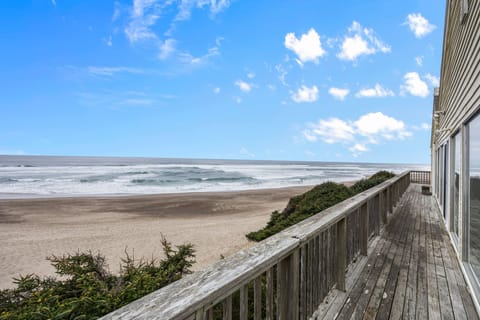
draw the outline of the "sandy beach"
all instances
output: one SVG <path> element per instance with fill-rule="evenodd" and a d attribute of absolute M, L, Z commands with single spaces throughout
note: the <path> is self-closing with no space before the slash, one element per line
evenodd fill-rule
<path fill-rule="evenodd" d="M 0 288 L 13 287 L 12 278 L 21 274 L 35 273 L 42 275 L 53 275 L 53 269 L 45 258 L 53 254 L 58 255 L 88 250 L 106 255 L 111 271 L 118 272 L 120 260 L 126 249 L 137 257 L 158 257 L 162 255 L 160 243 L 162 233 L 173 245 L 190 242 L 195 245 L 197 262 L 194 266 L 194 270 L 198 270 L 218 260 L 221 255 L 228 256 L 252 244 L 245 238 L 245 234 L 264 226 L 273 210 L 282 210 L 290 197 L 305 192 L 312 187 L 298 187 L 230 192 L 171 194 L 132 196 L 55 198 L 0 200 L 0 284 Z"/>

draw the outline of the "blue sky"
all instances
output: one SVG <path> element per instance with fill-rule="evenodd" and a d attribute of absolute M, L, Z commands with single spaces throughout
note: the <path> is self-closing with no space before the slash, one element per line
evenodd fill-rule
<path fill-rule="evenodd" d="M 438 86 L 445 4 L 428 1 L 306 1 L 292 0 L 270 1 L 232 0 L 141 0 L 113 1 L 33 0 L 4 2 L 0 5 L 2 45 L 0 52 L 0 84 L 2 98 L 0 104 L 0 154 L 80 155 L 335 161 L 430 163 L 430 126 L 434 86 Z"/>

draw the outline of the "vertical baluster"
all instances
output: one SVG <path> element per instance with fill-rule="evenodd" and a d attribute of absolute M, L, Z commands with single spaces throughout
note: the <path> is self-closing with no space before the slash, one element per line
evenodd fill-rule
<path fill-rule="evenodd" d="M 288 257 L 278 263 L 277 268 L 277 319 L 282 320 L 287 320 L 288 314 L 288 305 L 287 305 L 289 297 L 288 295 L 287 288 L 288 275 L 287 274 L 288 270 L 288 266 L 290 262 Z"/>
<path fill-rule="evenodd" d="M 301 251 L 300 264 L 300 309 L 299 311 L 300 315 L 300 319 L 303 320 L 307 319 L 307 315 L 306 304 L 307 300 L 306 296 L 307 290 L 307 277 L 306 273 L 307 267 L 306 265 L 307 261 L 307 246 L 303 245 L 300 250 Z"/>
<path fill-rule="evenodd" d="M 321 269 L 319 265 L 320 258 L 320 254 L 321 250 L 319 246 L 319 236 L 315 236 L 313 240 L 312 239 L 313 246 L 312 269 L 313 282 L 312 291 L 312 299 L 314 308 L 316 307 L 318 299 L 320 287 L 321 287 L 319 274 L 321 271 Z"/>
<path fill-rule="evenodd" d="M 271 269 L 267 270 L 266 277 L 267 286 L 266 295 L 266 319 L 269 320 L 273 320 L 274 318 L 274 302 L 273 273 L 273 266 Z"/>
<path fill-rule="evenodd" d="M 205 313 L 203 309 L 203 308 L 201 309 L 196 311 L 195 316 L 195 320 L 205 320 Z"/>
<path fill-rule="evenodd" d="M 240 289 L 240 320 L 248 320 L 248 284 L 244 284 Z"/>
<path fill-rule="evenodd" d="M 345 217 L 337 223 L 337 266 L 336 273 L 337 289 L 345 292 L 345 281 L 346 259 L 346 222 Z"/>
<path fill-rule="evenodd" d="M 261 277 L 262 276 L 258 277 L 254 280 L 254 318 L 255 320 L 259 320 L 261 319 L 262 305 L 262 290 L 261 281 Z"/>
<path fill-rule="evenodd" d="M 230 294 L 223 302 L 223 320 L 232 320 L 232 297 Z"/>
<path fill-rule="evenodd" d="M 367 256 L 368 244 L 369 235 L 368 228 L 369 224 L 368 205 L 369 204 L 365 203 L 360 207 L 360 219 L 361 223 L 360 226 L 361 228 L 360 233 L 361 237 L 360 242 L 361 242 L 360 247 L 360 253 L 365 256 Z"/>
<path fill-rule="evenodd" d="M 288 284 L 289 291 L 290 295 L 289 304 L 289 312 L 288 319 L 295 320 L 299 320 L 299 291 L 300 285 L 299 287 L 300 273 L 300 250 L 298 249 L 292 253 L 290 260 L 290 266 Z"/>
<path fill-rule="evenodd" d="M 312 269 L 313 261 L 313 242 L 311 239 L 308 243 L 307 267 L 307 314 L 309 317 L 312 313 L 313 309 L 313 299 L 312 301 L 313 295 L 313 267 Z"/>

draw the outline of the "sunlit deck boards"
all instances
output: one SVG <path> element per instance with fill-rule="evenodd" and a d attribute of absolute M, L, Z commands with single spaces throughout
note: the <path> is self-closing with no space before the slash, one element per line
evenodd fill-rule
<path fill-rule="evenodd" d="M 478 319 L 476 312 L 447 233 L 432 197 L 421 194 L 420 185 L 412 184 L 405 193 L 391 219 L 372 250 L 365 265 L 353 278 L 352 284 L 346 293 L 338 293 L 334 299 L 329 301 L 330 306 L 320 314 L 319 318 L 335 316 L 339 319 Z"/>

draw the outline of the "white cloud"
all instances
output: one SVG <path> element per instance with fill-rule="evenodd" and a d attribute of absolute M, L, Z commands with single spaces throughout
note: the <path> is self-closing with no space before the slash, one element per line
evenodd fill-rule
<path fill-rule="evenodd" d="M 403 122 L 392 117 L 387 116 L 380 112 L 370 113 L 363 115 L 357 120 L 353 123 L 355 127 L 358 134 L 365 137 L 368 137 L 371 143 L 377 143 L 380 137 L 382 137 L 388 140 L 396 139 L 402 139 L 407 136 L 411 136 L 411 133 L 407 131 L 404 123 Z"/>
<path fill-rule="evenodd" d="M 246 92 L 250 92 L 252 88 L 252 84 L 246 82 L 242 80 L 237 80 L 235 83 L 235 84 L 241 91 Z"/>
<path fill-rule="evenodd" d="M 107 46 L 111 47 L 113 45 L 112 40 L 112 36 L 107 37 L 109 38 L 104 38 L 103 41 Z"/>
<path fill-rule="evenodd" d="M 159 57 L 161 60 L 165 60 L 166 59 L 176 50 L 175 47 L 176 41 L 173 39 L 168 39 L 161 43 L 159 47 L 160 52 L 159 53 Z"/>
<path fill-rule="evenodd" d="M 414 130 L 421 131 L 419 130 L 423 131 L 427 131 L 431 129 L 431 125 L 428 123 L 421 123 L 420 125 L 416 125 L 412 126 L 412 129 Z"/>
<path fill-rule="evenodd" d="M 318 63 L 319 59 L 326 53 L 321 44 L 320 37 L 316 31 L 312 27 L 307 33 L 301 35 L 300 39 L 297 39 L 294 33 L 288 33 L 285 37 L 284 44 L 286 48 L 291 50 L 295 52 L 298 57 L 297 61 L 301 64 L 307 62 L 311 62 Z"/>
<path fill-rule="evenodd" d="M 240 104 L 242 102 L 242 98 L 237 96 L 236 97 L 235 95 L 234 100 L 237 104 Z"/>
<path fill-rule="evenodd" d="M 297 91 L 296 93 L 292 93 L 291 99 L 292 98 L 296 103 L 309 102 L 314 102 L 318 100 L 318 89 L 314 84 L 314 86 L 310 88 L 304 85 L 302 85 Z"/>
<path fill-rule="evenodd" d="M 421 56 L 417 56 L 416 58 L 415 56 L 415 62 L 416 62 L 418 66 L 423 66 L 423 58 L 425 57 Z"/>
<path fill-rule="evenodd" d="M 161 6 L 157 2 L 156 0 L 134 0 L 133 5 L 131 9 L 130 16 L 130 21 L 124 31 L 128 39 L 131 43 L 134 43 L 147 40 L 157 39 L 157 35 L 151 30 L 151 27 L 156 24 L 157 21 L 160 17 Z"/>
<path fill-rule="evenodd" d="M 137 68 L 127 67 L 101 67 L 90 66 L 86 68 L 88 69 L 87 70 L 91 75 L 98 76 L 113 76 L 117 74 L 123 73 L 134 74 L 144 74 L 145 70 Z"/>
<path fill-rule="evenodd" d="M 357 143 L 356 144 L 349 148 L 349 149 L 354 157 L 358 157 L 360 154 L 369 150 L 365 145 L 366 144 Z"/>
<path fill-rule="evenodd" d="M 244 155 L 252 158 L 255 157 L 255 154 L 251 152 L 246 148 L 245 147 L 241 147 L 240 151 L 238 152 L 242 155 Z"/>
<path fill-rule="evenodd" d="M 112 91 L 89 92 L 82 92 L 77 94 L 79 99 L 78 101 L 80 104 L 85 105 L 112 109 L 128 107 L 148 107 L 154 105 L 161 105 L 167 101 L 175 98 L 175 96 L 167 94 L 150 94 L 145 92 L 131 91 Z"/>
<path fill-rule="evenodd" d="M 407 16 L 405 23 L 406 24 L 407 24 L 410 29 L 414 34 L 416 38 L 421 38 L 432 32 L 436 27 L 436 26 L 432 24 L 424 17 L 419 13 L 412 13 Z"/>
<path fill-rule="evenodd" d="M 401 91 L 403 95 L 406 91 L 407 92 L 414 96 L 425 97 L 429 95 L 429 91 L 428 86 L 426 82 L 422 80 L 417 72 L 410 72 L 404 75 L 404 83 L 401 87 Z"/>
<path fill-rule="evenodd" d="M 434 76 L 429 73 L 428 72 L 425 76 L 426 79 L 430 82 L 432 86 L 437 87 L 440 85 L 440 81 L 438 77 Z"/>
<path fill-rule="evenodd" d="M 368 145 L 372 145 L 377 144 L 383 141 L 398 140 L 402 140 L 412 135 L 407 129 L 403 121 L 387 116 L 380 112 L 363 114 L 356 121 L 338 119 L 340 118 L 321 119 L 316 123 L 308 125 L 306 129 L 302 132 L 303 136 L 307 141 L 314 142 L 320 139 L 327 144 L 342 143 L 355 155 L 365 152 L 369 150 Z"/>
<path fill-rule="evenodd" d="M 182 63 L 194 66 L 199 66 L 207 64 L 210 60 L 212 58 L 216 56 L 220 55 L 220 50 L 218 46 L 214 46 L 214 47 L 208 49 L 207 53 L 202 56 L 200 56 L 196 57 L 191 54 L 187 52 L 184 52 L 178 53 L 178 58 Z"/>
<path fill-rule="evenodd" d="M 339 142 L 353 141 L 355 132 L 354 128 L 347 122 L 337 118 L 332 118 L 325 120 L 321 119 L 315 124 L 310 125 L 310 128 L 303 131 L 303 134 L 306 139 L 310 141 L 315 141 L 319 138 L 325 142 L 331 144 Z"/>
<path fill-rule="evenodd" d="M 219 94 L 221 90 L 221 88 L 219 87 L 215 87 L 213 90 L 213 91 L 215 94 Z"/>
<path fill-rule="evenodd" d="M 175 16 L 175 21 L 180 21 L 189 20 L 191 16 L 191 12 L 196 8 L 201 9 L 205 7 L 209 9 L 211 15 L 214 16 L 224 10 L 230 6 L 230 0 L 181 0 L 179 6 L 179 11 L 176 17 Z"/>
<path fill-rule="evenodd" d="M 122 13 L 122 9 L 121 4 L 117 1 L 115 1 L 114 4 L 114 11 L 112 15 L 112 22 L 114 22 L 120 17 Z"/>
<path fill-rule="evenodd" d="M 208 52 L 202 56 L 195 56 L 186 51 L 175 48 L 176 42 L 172 35 L 175 25 L 178 21 L 187 20 L 190 18 L 191 11 L 196 8 L 201 9 L 208 8 L 212 17 L 226 8 L 230 5 L 230 0 L 133 0 L 133 5 L 128 8 L 129 15 L 124 32 L 127 38 L 131 44 L 142 42 L 158 47 L 159 51 L 158 55 L 159 59 L 164 60 L 176 53 L 175 57 L 182 63 L 194 66 L 203 65 L 207 63 L 211 57 L 216 56 L 220 54 L 220 45 L 222 38 L 216 38 L 216 45 L 208 49 Z M 170 25 L 169 29 L 163 32 L 163 36 L 168 36 L 168 39 L 163 39 L 157 31 L 160 19 L 162 19 L 162 25 Z M 115 1 L 114 20 L 116 20 L 120 14 L 120 5 Z M 165 20 L 172 15 L 164 13 L 178 11 L 177 15 L 169 20 Z"/>
<path fill-rule="evenodd" d="M 390 46 L 386 45 L 378 38 L 377 38 L 373 29 L 365 28 L 361 26 L 358 22 L 354 21 L 349 29 L 349 36 L 345 36 L 340 48 L 341 50 L 337 55 L 337 57 L 343 60 L 355 61 L 359 57 L 363 55 L 370 55 L 379 52 L 386 53 L 391 51 Z"/>
<path fill-rule="evenodd" d="M 276 70 L 278 74 L 278 78 L 281 83 L 285 86 L 288 86 L 285 79 L 288 74 L 288 72 L 281 64 L 277 64 L 276 66 L 275 64 L 275 70 Z"/>
<path fill-rule="evenodd" d="M 345 89 L 333 87 L 331 87 L 328 92 L 331 95 L 336 99 L 343 101 L 345 98 L 349 93 L 350 92 L 349 89 Z"/>
<path fill-rule="evenodd" d="M 394 92 L 388 89 L 383 88 L 380 84 L 377 83 L 373 88 L 368 88 L 362 89 L 357 92 L 355 96 L 358 97 L 380 97 L 395 96 Z"/>
<path fill-rule="evenodd" d="M 248 74 L 247 72 L 247 76 L 250 80 L 251 79 L 255 78 L 256 74 L 253 72 L 249 72 Z"/>
<path fill-rule="evenodd" d="M 425 130 L 429 130 L 431 129 L 431 125 L 427 123 L 422 123 L 421 126 L 422 129 Z"/>

